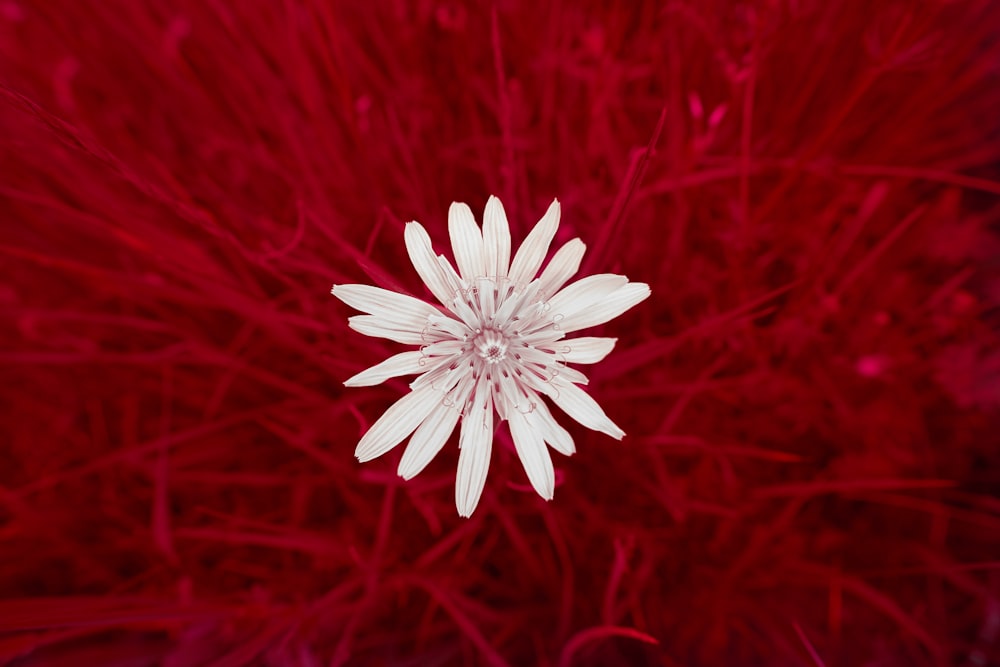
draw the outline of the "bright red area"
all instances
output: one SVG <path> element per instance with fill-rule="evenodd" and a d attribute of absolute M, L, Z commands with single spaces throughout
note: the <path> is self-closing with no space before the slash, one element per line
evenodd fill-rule
<path fill-rule="evenodd" d="M 1000 664 L 1000 9 L 994 0 L 565 2 L 286 2 L 2 0 L 0 9 L 0 661 L 18 666 L 413 665 L 923 666 Z M 407 386 L 344 389 L 342 380 L 401 348 L 347 330 L 348 309 L 327 293 L 333 282 L 371 282 L 424 295 L 404 252 L 403 222 L 418 218 L 446 251 L 446 210 L 452 200 L 468 201 L 478 213 L 491 192 L 504 200 L 518 241 L 555 196 L 564 204 L 560 241 L 579 235 L 590 247 L 586 272 L 619 272 L 652 285 L 653 297 L 600 331 L 620 338 L 617 350 L 593 371 L 589 390 L 629 434 L 622 443 L 572 426 L 579 453 L 556 461 L 560 484 L 550 504 L 533 494 L 501 428 L 484 499 L 471 521 L 457 518 L 453 497 L 456 442 L 409 484 L 394 475 L 399 452 L 362 466 L 351 456 L 358 437 Z"/>

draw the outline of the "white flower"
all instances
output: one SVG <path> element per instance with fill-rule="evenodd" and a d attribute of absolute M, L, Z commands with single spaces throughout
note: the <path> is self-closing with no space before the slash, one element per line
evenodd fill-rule
<path fill-rule="evenodd" d="M 397 354 L 345 381 L 346 386 L 372 386 L 393 377 L 417 374 L 409 393 L 386 410 L 359 442 L 355 454 L 362 463 L 383 455 L 412 434 L 397 471 L 406 480 L 418 474 L 442 448 L 461 417 L 460 451 L 456 485 L 456 503 L 459 515 L 469 517 L 480 500 L 490 462 L 495 416 L 508 421 L 516 451 L 535 490 L 548 501 L 554 495 L 554 469 L 546 444 L 566 456 L 576 451 L 570 434 L 556 422 L 541 395 L 545 395 L 579 424 L 621 440 L 625 433 L 609 419 L 600 406 L 577 385 L 587 383 L 587 376 L 565 364 L 588 364 L 600 361 L 611 351 L 617 339 L 592 337 L 564 338 L 568 333 L 607 322 L 650 296 L 649 286 L 612 273 L 589 276 L 562 288 L 578 269 L 586 246 L 576 238 L 561 247 L 536 278 L 559 224 L 560 206 L 555 200 L 510 261 L 511 241 L 506 215 L 499 198 L 489 197 L 481 231 L 467 205 L 453 202 L 449 211 L 449 232 L 459 273 L 443 255 L 436 255 L 424 227 L 413 221 L 405 229 L 405 243 L 415 269 L 441 306 L 431 305 L 419 299 L 367 285 L 334 285 L 332 293 L 347 304 L 368 314 L 349 318 L 350 327 L 365 335 L 380 337 L 421 348 Z"/>

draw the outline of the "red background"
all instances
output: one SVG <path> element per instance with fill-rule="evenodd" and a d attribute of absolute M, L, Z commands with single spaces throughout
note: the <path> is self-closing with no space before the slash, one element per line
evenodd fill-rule
<path fill-rule="evenodd" d="M 15 665 L 529 665 L 1000 665 L 1000 348 L 998 344 L 1000 171 L 1000 6 L 990 0 L 873 2 L 800 0 L 629 2 L 285 2 L 4 0 L 0 6 L 0 660 Z M 555 196 L 564 204 L 560 241 L 579 235 L 590 247 L 585 272 L 620 272 L 652 286 L 652 298 L 598 331 L 619 337 L 618 349 L 593 371 L 589 390 L 629 435 L 620 443 L 573 426 L 579 453 L 556 460 L 559 484 L 551 504 L 533 494 L 501 428 L 483 501 L 470 521 L 457 518 L 454 505 L 455 439 L 419 478 L 404 484 L 394 474 L 399 451 L 362 466 L 351 456 L 358 437 L 406 387 L 342 388 L 342 380 L 401 348 L 347 330 L 348 309 L 328 294 L 333 282 L 367 282 L 426 295 L 404 253 L 403 222 L 418 218 L 446 250 L 446 209 L 454 199 L 479 212 L 491 192 L 503 198 L 518 242 Z"/>

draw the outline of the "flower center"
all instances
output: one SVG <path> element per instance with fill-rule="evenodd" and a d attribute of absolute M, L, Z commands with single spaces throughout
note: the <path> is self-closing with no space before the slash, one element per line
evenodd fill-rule
<path fill-rule="evenodd" d="M 491 329 L 487 329 L 480 332 L 476 337 L 474 341 L 475 348 L 480 357 L 489 364 L 495 364 L 499 363 L 505 359 L 508 346 L 506 338 L 498 331 Z"/>

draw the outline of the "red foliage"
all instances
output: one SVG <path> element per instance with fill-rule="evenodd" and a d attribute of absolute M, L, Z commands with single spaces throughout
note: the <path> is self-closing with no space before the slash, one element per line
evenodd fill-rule
<path fill-rule="evenodd" d="M 774 0 L 574 3 L 420 1 L 375 3 L 311 0 L 264 3 L 6 0 L 0 4 L 0 623 L 0 660 L 15 665 L 592 665 L 1000 665 L 1000 364 L 998 358 L 1000 167 L 1000 5 L 991 0 L 863 1 Z M 404 220 L 420 219 L 444 248 L 446 209 L 453 199 L 480 207 L 492 192 L 504 199 L 517 241 L 555 196 L 563 203 L 563 233 L 589 243 L 586 271 L 616 271 L 652 285 L 652 299 L 603 328 L 620 346 L 593 374 L 590 390 L 629 435 L 622 443 L 576 428 L 577 455 L 558 459 L 559 487 L 551 504 L 533 494 L 501 431 L 483 502 L 471 520 L 457 518 L 453 498 L 455 442 L 412 483 L 395 477 L 396 452 L 364 466 L 351 456 L 358 437 L 406 385 L 344 390 L 342 380 L 400 348 L 347 330 L 348 309 L 327 294 L 333 282 L 370 282 L 423 294 L 401 243 Z"/>

